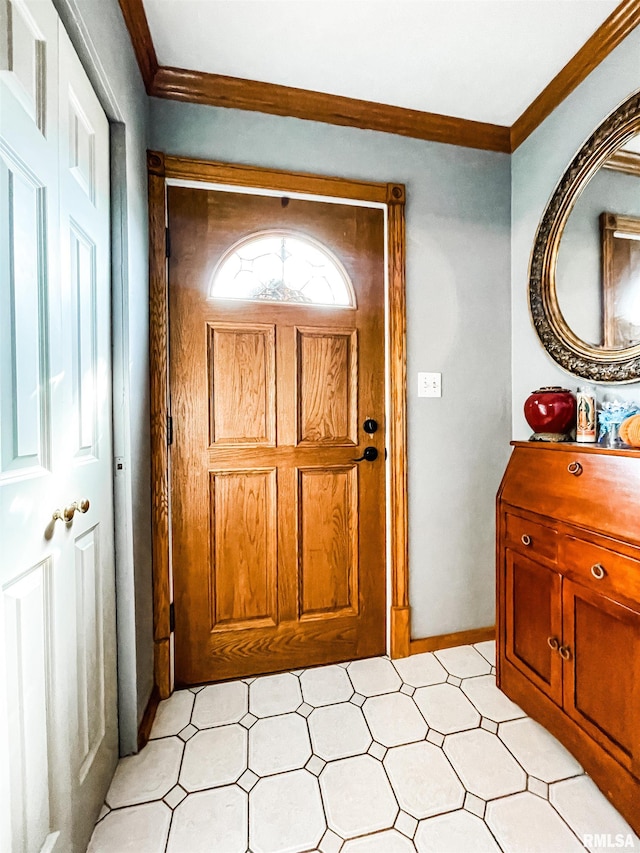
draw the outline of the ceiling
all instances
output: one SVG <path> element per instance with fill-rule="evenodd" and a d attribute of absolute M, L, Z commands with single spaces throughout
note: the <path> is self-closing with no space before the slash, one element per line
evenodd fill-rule
<path fill-rule="evenodd" d="M 144 6 L 159 65 L 174 67 L 287 86 L 510 127 L 619 4 L 617 0 L 379 0 L 144 0 Z"/>

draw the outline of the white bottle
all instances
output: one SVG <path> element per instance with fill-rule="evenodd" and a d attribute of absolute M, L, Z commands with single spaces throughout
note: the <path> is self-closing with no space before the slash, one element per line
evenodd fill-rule
<path fill-rule="evenodd" d="M 596 414 L 595 397 L 590 388 L 579 388 L 576 395 L 577 406 L 576 441 L 582 443 L 594 443 L 596 440 Z"/>

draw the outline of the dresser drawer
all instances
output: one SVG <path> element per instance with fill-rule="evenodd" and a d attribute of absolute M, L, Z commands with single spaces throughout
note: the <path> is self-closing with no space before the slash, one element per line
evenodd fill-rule
<path fill-rule="evenodd" d="M 618 456 L 604 452 L 585 452 L 576 447 L 557 445 L 551 450 L 535 444 L 515 446 L 501 495 L 502 500 L 511 505 L 562 521 L 573 523 L 613 535 L 620 539 L 638 542 L 640 538 L 640 527 L 638 523 L 640 504 L 640 456 Z"/>
<path fill-rule="evenodd" d="M 555 562 L 557 557 L 557 534 L 554 529 L 510 513 L 505 513 L 505 522 L 506 544 L 514 550 L 527 554 L 532 557 L 539 556 Z"/>
<path fill-rule="evenodd" d="M 609 595 L 621 595 L 635 602 L 640 602 L 640 561 L 571 536 L 567 536 L 562 538 L 561 549 L 561 572 L 571 579 L 587 583 L 593 589 Z"/>

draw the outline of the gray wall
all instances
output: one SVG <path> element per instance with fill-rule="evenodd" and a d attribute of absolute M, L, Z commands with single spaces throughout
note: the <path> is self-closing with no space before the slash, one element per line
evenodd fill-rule
<path fill-rule="evenodd" d="M 275 116 L 151 99 L 150 147 L 173 154 L 370 180 L 403 182 L 407 188 L 408 432 L 410 556 L 410 600 L 414 638 L 491 625 L 494 619 L 494 498 L 507 459 L 510 425 L 509 156 Z M 417 399 L 417 371 L 442 371 L 442 399 Z"/>
<path fill-rule="evenodd" d="M 573 389 L 582 384 L 581 380 L 565 372 L 546 354 L 533 328 L 528 312 L 528 264 L 538 223 L 549 199 L 568 164 L 584 142 L 607 115 L 628 97 L 640 88 L 640 29 L 635 29 L 512 155 L 512 347 L 513 369 L 513 437 L 519 439 L 527 438 L 530 433 L 522 412 L 524 401 L 530 392 L 541 385 L 561 384 Z M 638 383 L 623 385 L 598 385 L 598 399 L 627 399 L 640 400 L 640 387 Z"/>
<path fill-rule="evenodd" d="M 115 510 L 120 748 L 123 755 L 137 750 L 137 730 L 153 685 L 153 648 L 151 582 L 148 369 L 148 293 L 146 152 L 149 104 L 117 0 L 53 0 L 100 99 L 111 125 L 112 167 L 113 334 L 114 408 L 114 451 L 122 465 L 115 477 Z"/>

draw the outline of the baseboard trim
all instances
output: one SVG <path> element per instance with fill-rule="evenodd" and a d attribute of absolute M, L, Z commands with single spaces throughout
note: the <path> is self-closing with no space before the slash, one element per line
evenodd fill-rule
<path fill-rule="evenodd" d="M 160 692 L 156 684 L 154 685 L 141 721 L 138 732 L 138 751 L 142 750 L 149 740 L 152 728 L 160 700 Z"/>
<path fill-rule="evenodd" d="M 463 645 L 487 641 L 495 639 L 496 633 L 495 625 L 487 627 L 446 634 L 425 638 L 411 639 L 409 646 L 409 654 L 411 655 Z"/>

